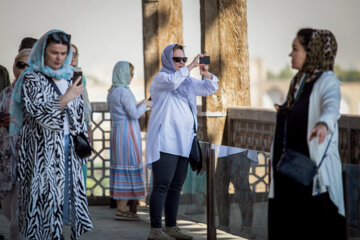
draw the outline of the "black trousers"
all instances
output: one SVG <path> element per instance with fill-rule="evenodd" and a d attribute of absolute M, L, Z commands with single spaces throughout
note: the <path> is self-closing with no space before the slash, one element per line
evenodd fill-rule
<path fill-rule="evenodd" d="M 319 240 L 320 239 L 335 239 L 339 240 L 346 239 L 346 221 L 344 217 L 338 213 L 338 209 L 331 200 L 327 192 L 316 196 L 312 196 L 312 183 L 309 187 L 304 187 L 288 179 L 281 179 L 286 176 L 278 176 L 278 184 L 275 184 L 275 190 L 278 186 L 274 199 L 269 199 L 268 224 L 268 240 L 295 239 Z"/>

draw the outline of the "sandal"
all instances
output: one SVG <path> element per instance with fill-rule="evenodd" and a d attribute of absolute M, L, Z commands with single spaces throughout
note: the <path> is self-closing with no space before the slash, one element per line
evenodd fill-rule
<path fill-rule="evenodd" d="M 117 208 L 115 215 L 115 219 L 122 220 L 135 221 L 139 220 L 139 216 L 131 212 L 127 211 L 122 211 L 118 209 Z"/>

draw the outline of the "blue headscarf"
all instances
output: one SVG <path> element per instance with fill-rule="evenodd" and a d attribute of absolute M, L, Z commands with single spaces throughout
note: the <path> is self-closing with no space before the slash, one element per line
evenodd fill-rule
<path fill-rule="evenodd" d="M 73 76 L 74 68 L 70 65 L 72 58 L 72 52 L 69 38 L 69 47 L 67 56 L 62 66 L 58 69 L 54 70 L 47 66 L 44 62 L 44 58 L 47 41 L 49 35 L 55 33 L 66 33 L 60 30 L 51 30 L 43 35 L 35 44 L 32 49 L 30 55 L 28 59 L 28 63 L 29 67 L 25 69 L 19 77 L 14 87 L 11 98 L 11 102 L 10 109 L 11 119 L 9 132 L 11 136 L 16 136 L 21 128 L 23 124 L 24 114 L 24 106 L 22 100 L 22 93 L 23 79 L 26 74 L 34 71 L 38 71 L 49 77 L 54 77 L 58 79 L 64 79 L 69 80 Z"/>
<path fill-rule="evenodd" d="M 122 87 L 127 89 L 131 94 L 133 98 L 134 102 L 136 102 L 136 99 L 133 93 L 130 89 L 129 87 L 130 83 L 130 63 L 126 61 L 120 61 L 116 63 L 113 69 L 112 82 L 112 87 Z"/>
<path fill-rule="evenodd" d="M 191 77 L 189 76 L 183 81 L 177 89 L 172 92 L 189 104 L 194 114 L 196 114 L 196 95 L 194 91 L 194 86 Z M 176 69 L 173 63 L 173 50 L 174 46 L 179 44 L 171 44 L 166 47 L 163 51 L 161 57 L 162 69 L 161 67 L 160 72 L 164 72 L 170 74 L 176 73 Z"/>

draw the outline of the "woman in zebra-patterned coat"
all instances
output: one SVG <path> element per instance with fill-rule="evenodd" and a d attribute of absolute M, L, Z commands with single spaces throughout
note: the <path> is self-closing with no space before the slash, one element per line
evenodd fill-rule
<path fill-rule="evenodd" d="M 12 117 L 16 124 L 10 124 L 10 134 L 14 134 L 20 126 L 21 143 L 18 169 L 20 182 L 19 186 L 19 226 L 22 236 L 26 239 L 61 239 L 64 224 L 72 227 L 72 239 L 77 239 L 82 234 L 92 229 L 92 225 L 89 215 L 86 194 L 81 166 L 86 163 L 88 159 L 81 159 L 75 152 L 72 137 L 81 131 L 87 133 L 83 117 L 83 103 L 80 95 L 83 89 L 83 84 L 78 85 L 80 78 L 74 80 L 74 84 L 69 80 L 73 74 L 73 68 L 69 65 L 72 57 L 70 42 L 70 36 L 61 31 L 53 30 L 41 37 L 33 48 L 29 58 L 29 67 L 22 75 L 17 83 L 12 97 L 13 103 L 11 110 Z M 50 81 L 54 82 L 62 94 L 62 97 L 56 92 Z M 70 116 L 65 112 L 65 107 L 69 108 Z M 68 116 L 72 118 L 74 124 L 70 124 Z"/>

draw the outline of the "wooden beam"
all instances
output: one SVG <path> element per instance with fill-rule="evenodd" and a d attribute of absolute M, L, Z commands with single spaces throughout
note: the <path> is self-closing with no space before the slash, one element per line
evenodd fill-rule
<path fill-rule="evenodd" d="M 221 112 L 226 113 L 228 107 L 233 106 L 250 106 L 249 62 L 248 49 L 246 0 L 200 0 L 201 24 L 201 44 L 202 52 L 211 56 L 210 71 L 219 77 L 219 89 L 216 94 L 203 99 L 202 104 L 202 111 L 207 113 L 216 112 Z M 207 132 L 206 136 L 206 140 L 216 144 L 224 144 L 223 139 L 223 134 L 225 122 L 225 117 L 207 117 L 204 124 Z"/>

